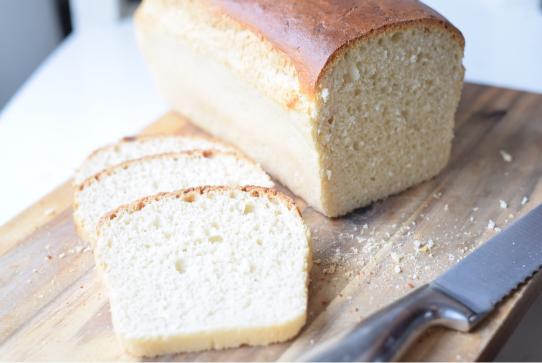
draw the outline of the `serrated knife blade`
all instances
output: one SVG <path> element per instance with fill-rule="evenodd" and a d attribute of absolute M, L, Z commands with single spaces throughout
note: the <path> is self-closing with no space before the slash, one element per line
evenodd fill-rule
<path fill-rule="evenodd" d="M 459 301 L 478 314 L 484 314 L 488 312 L 507 295 L 541 268 L 542 264 L 542 205 L 536 208 L 482 245 L 437 279 L 431 284 Z"/>
<path fill-rule="evenodd" d="M 432 282 L 419 288 L 406 296 L 364 320 L 352 330 L 323 343 L 316 351 L 300 359 L 306 361 L 387 361 L 396 360 L 405 350 L 424 330 L 433 325 L 440 325 L 465 332 L 469 331 L 487 316 L 499 302 L 542 268 L 542 204 L 526 215 L 486 242 L 448 271 Z"/>

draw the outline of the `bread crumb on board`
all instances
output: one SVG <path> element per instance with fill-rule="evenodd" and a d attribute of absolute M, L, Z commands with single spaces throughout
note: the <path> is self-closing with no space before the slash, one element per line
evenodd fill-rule
<path fill-rule="evenodd" d="M 506 151 L 501 149 L 500 152 L 501 156 L 504 161 L 508 163 L 513 161 L 513 158 L 511 154 L 510 154 Z"/>
<path fill-rule="evenodd" d="M 507 202 L 503 200 L 499 200 L 499 205 L 501 209 L 505 209 L 508 208 L 508 204 Z"/>
<path fill-rule="evenodd" d="M 335 273 L 337 269 L 337 265 L 336 264 L 332 264 L 322 270 L 323 273 L 326 274 L 331 274 Z"/>
<path fill-rule="evenodd" d="M 394 252 L 393 251 L 390 255 L 393 261 L 398 263 L 399 262 L 403 259 L 403 256 Z"/>
<path fill-rule="evenodd" d="M 432 239 L 428 239 L 425 243 L 418 240 L 414 240 L 413 242 L 414 248 L 416 252 L 430 253 L 432 248 L 434 247 L 434 240 Z"/>
<path fill-rule="evenodd" d="M 528 203 L 529 199 L 527 196 L 524 196 L 521 201 L 520 203 L 522 206 Z"/>
<path fill-rule="evenodd" d="M 496 223 L 494 221 L 490 219 L 488 222 L 487 227 L 487 229 L 492 230 L 496 228 Z"/>

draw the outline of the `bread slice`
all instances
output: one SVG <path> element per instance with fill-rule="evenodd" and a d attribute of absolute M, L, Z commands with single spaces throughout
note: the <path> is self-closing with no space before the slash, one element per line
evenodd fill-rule
<path fill-rule="evenodd" d="M 174 135 L 165 135 L 161 136 L 126 137 L 117 143 L 105 146 L 94 151 L 84 162 L 74 176 L 74 185 L 80 184 L 86 179 L 112 166 L 123 162 L 140 158 L 146 156 L 172 152 L 179 152 L 193 150 L 209 150 L 232 151 L 232 148 L 220 142 L 201 137 Z"/>
<path fill-rule="evenodd" d="M 160 154 L 130 161 L 120 164 L 106 170 L 87 180 L 76 189 L 74 196 L 74 219 L 80 238 L 94 244 L 96 233 L 96 225 L 99 219 L 106 213 L 120 206 L 149 195 L 202 185 L 253 185 L 269 187 L 274 185 L 268 175 L 256 164 L 234 153 L 214 151 L 190 151 L 178 153 Z"/>
<path fill-rule="evenodd" d="M 199 127 L 237 147 L 258 162 L 278 180 L 322 213 L 335 217 L 400 191 L 436 175 L 447 163 L 451 150 L 455 112 L 460 98 L 464 72 L 462 64 L 464 40 L 460 32 L 443 17 L 417 0 L 352 0 L 348 1 L 280 0 L 209 1 L 163 0 L 145 0 L 137 10 L 134 20 L 140 48 L 162 94 L 174 110 L 187 117 Z"/>
<path fill-rule="evenodd" d="M 291 199 L 274 190 L 257 187 L 202 187 L 147 197 L 111 212 L 100 221 L 95 256 L 97 265 L 109 290 L 113 325 L 116 334 L 125 349 L 135 355 L 151 356 L 168 353 L 237 347 L 243 344 L 262 345 L 286 340 L 296 335 L 306 320 L 308 274 L 311 266 L 311 252 L 309 232 Z"/>

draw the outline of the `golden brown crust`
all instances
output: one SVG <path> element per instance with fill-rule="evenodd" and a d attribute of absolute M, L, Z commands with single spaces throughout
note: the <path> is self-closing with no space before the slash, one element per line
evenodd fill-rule
<path fill-rule="evenodd" d="M 295 204 L 294 200 L 285 194 L 275 189 L 271 188 L 256 186 L 199 186 L 179 190 L 172 192 L 162 192 L 149 196 L 147 196 L 127 204 L 118 207 L 101 217 L 97 225 L 98 232 L 101 225 L 116 218 L 118 214 L 124 211 L 130 214 L 138 211 L 145 207 L 148 203 L 162 199 L 167 198 L 183 199 L 187 202 L 192 202 L 195 195 L 202 195 L 211 192 L 219 192 L 223 191 L 228 192 L 240 192 L 247 193 L 254 197 L 266 196 L 270 199 L 274 199 L 286 204 L 288 209 L 294 211 L 300 219 L 302 217 L 300 212 Z"/>
<path fill-rule="evenodd" d="M 422 25 L 430 27 L 439 27 L 450 32 L 462 47 L 464 47 L 464 39 L 460 31 L 441 15 L 417 0 L 248 0 L 244 1 L 224 0 L 209 0 L 219 6 L 226 14 L 262 36 L 291 59 L 298 73 L 302 89 L 311 96 L 317 92 L 317 83 L 337 54 L 360 39 L 394 29 Z"/>

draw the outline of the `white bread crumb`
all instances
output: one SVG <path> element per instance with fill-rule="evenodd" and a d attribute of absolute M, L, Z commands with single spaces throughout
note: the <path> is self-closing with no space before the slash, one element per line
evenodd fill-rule
<path fill-rule="evenodd" d="M 504 150 L 500 150 L 500 153 L 503 160 L 508 163 L 513 161 L 513 156 Z"/>
<path fill-rule="evenodd" d="M 327 103 L 329 96 L 329 90 L 327 88 L 323 88 L 321 94 L 322 99 L 324 103 Z"/>
<path fill-rule="evenodd" d="M 494 229 L 496 225 L 494 221 L 490 219 L 488 222 L 487 229 L 491 229 L 490 230 Z"/>

